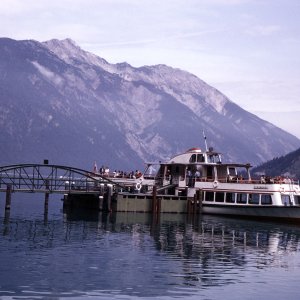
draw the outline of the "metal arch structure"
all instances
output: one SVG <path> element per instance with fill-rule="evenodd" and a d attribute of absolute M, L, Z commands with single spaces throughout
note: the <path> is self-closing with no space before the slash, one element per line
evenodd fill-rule
<path fill-rule="evenodd" d="M 13 192 L 31 192 L 54 193 L 70 193 L 74 192 L 79 193 L 94 193 L 101 190 L 101 186 L 109 184 L 115 185 L 117 184 L 105 177 L 92 172 L 77 168 L 59 165 L 37 164 L 20 164 L 16 165 L 0 166 L 0 191 L 6 191 L 8 185 Z M 120 187 L 124 186 L 118 185 Z"/>

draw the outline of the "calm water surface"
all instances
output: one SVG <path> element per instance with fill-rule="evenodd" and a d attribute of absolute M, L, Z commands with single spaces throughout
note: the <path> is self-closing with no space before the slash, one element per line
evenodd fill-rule
<path fill-rule="evenodd" d="M 186 215 L 161 215 L 159 219 L 155 219 L 149 214 L 119 213 L 115 215 L 106 215 L 93 213 L 63 212 L 60 199 L 51 195 L 48 214 L 44 216 L 43 195 L 13 195 L 12 208 L 9 216 L 4 214 L 5 194 L 0 193 L 0 299 L 191 299 L 288 299 L 299 299 L 300 291 L 300 226 L 277 223 L 267 223 L 245 220 L 206 216 L 187 219 Z"/>

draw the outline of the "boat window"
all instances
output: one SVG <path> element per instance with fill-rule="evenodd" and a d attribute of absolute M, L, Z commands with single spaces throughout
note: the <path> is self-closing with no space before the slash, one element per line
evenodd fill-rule
<path fill-rule="evenodd" d="M 249 199 L 248 203 L 251 204 L 259 204 L 259 194 L 249 194 Z"/>
<path fill-rule="evenodd" d="M 205 194 L 205 200 L 208 201 L 214 201 L 214 192 L 210 192 L 206 191 Z"/>
<path fill-rule="evenodd" d="M 294 196 L 294 199 L 295 205 L 300 205 L 300 196 Z"/>
<path fill-rule="evenodd" d="M 196 154 L 193 154 L 190 158 L 189 162 L 192 163 L 196 162 Z"/>
<path fill-rule="evenodd" d="M 290 206 L 291 204 L 290 200 L 290 196 L 288 195 L 286 195 L 282 194 L 281 197 L 282 204 L 286 206 Z"/>
<path fill-rule="evenodd" d="M 268 204 L 271 205 L 272 203 L 272 201 L 271 194 L 262 194 L 261 197 L 261 204 L 268 205 Z"/>
<path fill-rule="evenodd" d="M 203 154 L 197 154 L 197 162 L 205 162 Z"/>
<path fill-rule="evenodd" d="M 236 176 L 236 169 L 234 167 L 230 167 L 229 170 L 229 175 L 232 176 Z"/>
<path fill-rule="evenodd" d="M 247 202 L 247 194 L 245 193 L 237 193 L 237 203 L 239 203 L 246 204 Z"/>
<path fill-rule="evenodd" d="M 206 171 L 207 180 L 208 178 L 209 180 L 213 178 L 213 171 L 212 166 L 207 166 Z"/>
<path fill-rule="evenodd" d="M 300 196 L 294 196 L 294 201 L 295 205 L 300 205 Z"/>
<path fill-rule="evenodd" d="M 235 194 L 233 193 L 226 193 L 226 196 L 225 201 L 228 203 L 234 203 L 235 201 Z"/>
<path fill-rule="evenodd" d="M 211 163 L 220 163 L 221 161 L 220 156 L 217 154 L 212 154 L 208 155 L 208 162 Z"/>
<path fill-rule="evenodd" d="M 217 158 L 215 155 L 209 155 L 208 158 L 210 163 L 216 163 L 217 161 L 216 157 Z"/>
<path fill-rule="evenodd" d="M 224 193 L 222 192 L 216 192 L 215 201 L 216 202 L 224 202 Z"/>

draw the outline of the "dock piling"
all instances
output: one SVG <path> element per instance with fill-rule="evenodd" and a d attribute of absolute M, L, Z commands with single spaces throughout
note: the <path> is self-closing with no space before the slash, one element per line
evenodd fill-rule
<path fill-rule="evenodd" d="M 152 212 L 154 215 L 157 211 L 157 188 L 154 184 L 153 188 L 152 201 Z"/>
<path fill-rule="evenodd" d="M 48 212 L 49 195 L 49 180 L 46 180 L 45 183 L 46 190 L 45 194 L 44 209 L 44 213 L 47 214 Z"/>
<path fill-rule="evenodd" d="M 44 208 L 45 213 L 49 212 L 48 211 L 49 196 L 49 193 L 45 193 L 45 197 Z"/>
<path fill-rule="evenodd" d="M 192 204 L 192 210 L 193 214 L 196 214 L 197 212 L 197 194 L 195 194 L 194 197 Z"/>
<path fill-rule="evenodd" d="M 203 195 L 203 191 L 199 189 L 196 193 L 197 197 L 196 197 L 198 205 L 198 212 L 201 213 L 202 213 L 202 203 Z"/>
<path fill-rule="evenodd" d="M 107 207 L 108 211 L 112 211 L 112 203 L 113 189 L 113 185 L 109 184 L 107 184 L 107 194 L 108 192 L 107 199 Z"/>
<path fill-rule="evenodd" d="M 157 199 L 157 214 L 159 215 L 161 212 L 161 205 L 162 199 L 163 198 L 159 197 Z"/>
<path fill-rule="evenodd" d="M 192 210 L 192 204 L 190 199 L 188 199 L 187 202 L 187 211 L 188 215 L 190 215 Z"/>
<path fill-rule="evenodd" d="M 11 204 L 11 200 L 12 186 L 11 184 L 7 184 L 6 193 L 6 199 L 5 210 L 10 210 Z"/>
<path fill-rule="evenodd" d="M 98 203 L 98 210 L 101 211 L 103 210 L 104 203 L 104 199 L 105 187 L 103 183 L 101 183 L 100 186 L 99 198 Z"/>
<path fill-rule="evenodd" d="M 188 215 L 193 214 L 198 214 L 202 212 L 202 203 L 203 191 L 201 190 L 197 190 L 192 199 L 188 199 L 187 202 L 187 211 Z"/>

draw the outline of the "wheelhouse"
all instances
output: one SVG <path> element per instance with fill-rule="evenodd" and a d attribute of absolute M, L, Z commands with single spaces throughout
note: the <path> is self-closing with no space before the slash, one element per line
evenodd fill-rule
<path fill-rule="evenodd" d="M 223 164 L 221 158 L 221 154 L 210 149 L 209 151 L 203 152 L 198 148 L 192 148 L 185 152 L 176 156 L 164 163 L 161 163 L 156 177 L 158 185 L 162 185 L 173 184 L 178 185 L 179 188 L 189 187 L 197 185 L 197 182 L 237 182 L 243 180 L 251 180 L 249 169 L 251 168 L 250 164 Z"/>

